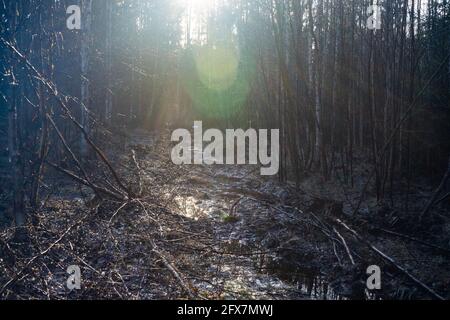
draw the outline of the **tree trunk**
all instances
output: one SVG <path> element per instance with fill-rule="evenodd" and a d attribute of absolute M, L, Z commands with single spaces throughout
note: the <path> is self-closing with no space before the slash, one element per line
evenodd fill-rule
<path fill-rule="evenodd" d="M 82 27 L 81 60 L 81 124 L 87 133 L 90 133 L 89 117 L 88 110 L 90 110 L 89 74 L 90 54 L 91 40 L 92 0 L 82 0 Z M 81 154 L 86 157 L 88 153 L 88 147 L 86 141 L 82 134 L 81 139 Z"/>

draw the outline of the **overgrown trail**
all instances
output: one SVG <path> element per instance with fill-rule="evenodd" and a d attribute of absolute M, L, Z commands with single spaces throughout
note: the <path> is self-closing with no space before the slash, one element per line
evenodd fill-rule
<path fill-rule="evenodd" d="M 0 297 L 6 299 L 26 299 L 39 297 L 53 299 L 169 299 L 177 298 L 212 299 L 291 299 L 334 298 L 317 266 L 321 258 L 330 257 L 321 253 L 313 239 L 317 233 L 310 230 L 298 213 L 283 207 L 289 193 L 272 180 L 266 180 L 257 175 L 258 168 L 245 166 L 175 166 L 170 160 L 170 147 L 167 136 L 136 131 L 120 149 L 117 144 L 106 155 L 118 169 L 118 174 L 138 197 L 133 199 L 101 199 L 87 186 L 78 185 L 64 175 L 54 174 L 51 181 L 58 187 L 50 193 L 37 214 L 37 224 L 28 226 L 30 245 L 24 248 L 13 241 L 13 228 L 0 232 Z M 67 266 L 79 266 L 82 273 L 82 286 L 80 291 L 67 290 Z M 321 242 L 329 242 L 323 236 Z"/>
<path fill-rule="evenodd" d="M 278 201 L 274 196 L 257 191 L 265 186 L 269 188 L 270 184 L 255 177 L 252 172 L 252 168 L 226 168 L 201 166 L 190 170 L 190 174 L 184 178 L 177 189 L 175 200 L 180 214 L 196 221 L 200 224 L 206 219 L 212 222 L 212 232 L 210 236 L 214 238 L 216 251 L 224 253 L 216 263 L 209 267 L 217 271 L 217 280 L 222 281 L 229 297 L 252 298 L 304 298 L 303 292 L 296 286 L 283 281 L 264 270 L 267 266 L 264 261 L 270 254 L 258 238 L 263 233 L 269 231 L 259 224 L 265 224 L 264 216 L 268 214 L 268 209 L 248 199 L 247 197 L 273 202 Z"/>
<path fill-rule="evenodd" d="M 78 185 L 64 175 L 54 173 L 49 180 L 56 187 L 48 192 L 46 199 L 36 213 L 36 223 L 27 226 L 30 241 L 25 245 L 14 242 L 14 228 L 7 228 L 0 231 L 0 299 L 175 299 L 294 299 L 441 298 L 447 296 L 450 271 L 450 251 L 446 244 L 447 233 L 442 231 L 431 235 L 420 234 L 420 239 L 396 231 L 408 228 L 408 221 L 394 211 L 389 212 L 393 224 L 388 225 L 378 218 L 384 212 L 374 211 L 376 215 L 352 214 L 344 200 L 335 199 L 320 190 L 303 190 L 288 183 L 281 185 L 273 178 L 264 178 L 259 175 L 259 168 L 251 166 L 176 166 L 170 160 L 171 147 L 167 134 L 136 131 L 123 143 L 116 142 L 107 155 L 117 169 L 118 174 L 136 197 L 129 199 L 101 198 L 86 186 Z M 378 265 L 383 272 L 382 289 L 374 295 L 366 290 L 367 266 Z M 66 269 L 74 264 L 82 270 L 82 289 L 77 291 L 68 290 Z M 95 161 L 89 164 L 100 173 L 101 169 Z M 310 181 L 307 185 L 324 186 Z"/>
<path fill-rule="evenodd" d="M 290 246 L 301 239 L 295 234 L 296 222 L 287 212 L 284 217 L 275 209 L 285 204 L 289 193 L 286 189 L 278 185 L 276 179 L 259 177 L 259 168 L 254 166 L 201 165 L 182 167 L 182 174 L 166 186 L 166 201 L 173 204 L 174 212 L 188 219 L 204 230 L 204 237 L 209 241 L 211 257 L 206 258 L 202 253 L 190 257 L 194 263 L 199 263 L 208 270 L 206 279 L 194 279 L 194 284 L 205 291 L 221 289 L 220 298 L 287 299 L 334 298 L 328 284 L 315 270 L 310 260 L 300 261 L 297 268 L 289 270 L 291 266 L 283 264 L 292 262 L 281 261 L 280 253 L 290 250 Z M 155 175 L 154 169 L 155 153 L 151 150 L 155 141 L 144 132 L 138 132 L 133 135 L 131 147 L 143 150 L 140 154 L 143 171 Z M 290 259 L 297 257 L 295 253 Z M 208 265 L 203 265 L 206 260 Z"/>
<path fill-rule="evenodd" d="M 419 295 L 439 297 L 425 283 L 434 281 L 426 276 L 425 270 L 432 266 L 423 262 L 434 260 L 435 274 L 445 274 L 449 269 L 439 261 L 446 261 L 447 252 L 437 252 L 415 245 L 408 245 L 393 234 L 379 234 L 373 222 L 372 230 L 365 229 L 368 221 L 360 217 L 346 213 L 344 207 L 352 207 L 343 200 L 334 200 L 327 197 L 326 192 L 304 191 L 289 184 L 279 184 L 275 178 L 260 177 L 258 167 L 252 166 L 208 165 L 172 166 L 163 170 L 176 172 L 171 179 L 165 179 L 164 200 L 173 212 L 185 219 L 203 234 L 194 241 L 203 242 L 201 250 L 193 249 L 187 259 L 191 261 L 194 273 L 202 273 L 201 279 L 191 273 L 192 285 L 209 297 L 222 298 L 340 299 L 344 298 L 359 299 L 376 298 L 366 290 L 367 267 L 374 264 L 379 265 L 386 270 L 383 291 L 378 291 L 376 297 L 385 298 L 398 297 L 402 299 Z M 154 165 L 157 158 L 168 158 L 170 154 L 167 141 L 159 144 L 167 147 L 163 151 L 155 149 L 156 142 L 161 136 L 150 138 L 148 133 L 138 131 L 133 135 L 131 148 L 139 148 L 143 171 L 155 177 L 162 171 Z M 347 230 L 342 221 L 357 226 L 364 238 L 376 245 L 375 252 L 363 241 Z M 377 253 L 378 249 L 388 253 L 387 259 L 396 258 L 388 261 Z M 411 255 L 427 257 L 422 260 L 417 259 L 411 260 Z M 446 286 L 437 279 L 439 286 Z M 417 279 L 411 274 L 420 274 Z M 174 262 L 181 258 L 174 256 Z M 333 189 L 332 194 L 340 194 Z M 427 279 L 423 283 L 418 278 Z"/>

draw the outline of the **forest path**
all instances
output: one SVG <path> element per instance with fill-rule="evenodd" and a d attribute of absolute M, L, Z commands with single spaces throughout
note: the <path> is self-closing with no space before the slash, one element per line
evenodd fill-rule
<path fill-rule="evenodd" d="M 278 216 L 276 222 L 273 208 L 264 204 L 276 205 L 283 202 L 288 192 L 273 178 L 260 177 L 258 166 L 216 165 L 194 165 L 182 167 L 184 174 L 178 175 L 176 179 L 165 186 L 167 193 L 167 201 L 173 203 L 176 213 L 198 224 L 205 224 L 205 231 L 214 242 L 214 251 L 224 253 L 209 262 L 208 272 L 214 277 L 205 282 L 200 281 L 193 284 L 207 291 L 216 286 L 222 287 L 223 293 L 220 298 L 229 299 L 241 298 L 254 299 L 306 299 L 321 298 L 325 295 L 329 298 L 328 284 L 316 275 L 305 274 L 301 276 L 274 272 L 273 268 L 277 268 L 273 262 L 278 259 L 277 251 L 278 243 L 291 236 L 285 233 L 279 240 L 277 236 L 290 223 L 289 219 L 284 220 Z M 140 148 L 151 146 L 156 142 L 148 137 L 148 132 L 134 133 L 133 143 Z M 154 154 L 148 153 L 143 156 L 149 163 L 155 160 Z M 204 257 L 200 256 L 192 258 L 201 262 Z M 283 280 L 278 276 L 282 275 Z"/>
<path fill-rule="evenodd" d="M 184 178 L 177 191 L 177 195 L 174 199 L 180 214 L 201 223 L 206 218 L 212 223 L 213 237 L 216 241 L 216 247 L 217 251 L 233 252 L 233 255 L 226 255 L 215 265 L 211 265 L 211 268 L 217 269 L 224 287 L 229 294 L 226 298 L 236 298 L 267 299 L 280 298 L 303 299 L 307 298 L 306 293 L 295 284 L 284 281 L 269 272 L 265 272 L 267 255 L 274 254 L 267 251 L 260 237 L 262 233 L 268 233 L 266 221 L 251 222 L 258 219 L 258 215 L 265 216 L 269 214 L 268 209 L 254 201 L 248 201 L 249 198 L 274 203 L 280 200 L 274 195 L 259 190 L 276 186 L 255 176 L 253 167 L 198 166 L 189 168 L 190 174 Z M 259 227 L 263 223 L 263 229 Z"/>

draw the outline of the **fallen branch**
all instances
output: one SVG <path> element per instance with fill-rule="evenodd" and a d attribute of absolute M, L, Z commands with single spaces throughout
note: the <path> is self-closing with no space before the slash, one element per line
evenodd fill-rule
<path fill-rule="evenodd" d="M 154 241 L 150 239 L 150 242 L 152 246 L 152 251 L 159 256 L 166 267 L 174 276 L 178 281 L 184 290 L 186 291 L 190 298 L 195 298 L 196 296 L 192 291 L 190 287 L 183 278 L 180 274 L 180 273 L 174 265 L 170 263 L 170 262 L 158 249 Z"/>
<path fill-rule="evenodd" d="M 101 195 L 99 194 L 97 189 L 92 182 L 91 182 L 87 173 L 84 169 L 80 162 L 73 152 L 71 148 L 70 148 L 61 132 L 51 116 L 47 114 L 48 119 L 52 125 L 63 145 L 65 149 L 70 155 L 82 174 L 84 178 L 84 179 L 97 195 L 97 196 L 101 197 Z"/>
<path fill-rule="evenodd" d="M 353 266 L 354 264 L 355 266 L 355 262 L 350 250 L 345 239 L 336 229 L 337 228 L 333 228 L 334 233 L 337 235 L 342 242 L 345 249 L 350 260 Z"/>
<path fill-rule="evenodd" d="M 105 188 L 96 185 L 92 183 L 90 183 L 84 179 L 78 176 L 74 173 L 48 161 L 45 161 L 46 165 L 47 164 L 56 170 L 68 176 L 74 180 L 86 186 L 90 187 L 94 189 L 94 191 L 102 193 L 109 196 L 114 199 L 117 200 L 121 201 L 125 200 L 123 195 L 119 195 Z"/>
<path fill-rule="evenodd" d="M 398 270 L 404 274 L 415 283 L 435 298 L 442 300 L 446 300 L 442 296 L 437 293 L 436 292 L 413 275 L 403 267 L 398 264 L 395 260 L 384 253 L 376 247 L 359 235 L 356 231 L 352 229 L 342 221 L 336 218 L 336 222 L 343 227 L 352 234 L 359 240 L 363 242 L 373 251 L 381 257 L 386 261 L 392 265 Z"/>
<path fill-rule="evenodd" d="M 36 259 L 45 255 L 63 240 L 65 236 L 69 234 L 71 231 L 73 229 L 83 222 L 86 218 L 90 216 L 90 212 L 74 223 L 61 234 L 59 238 L 44 250 L 30 259 L 14 276 L 1 287 L 0 292 L 0 297 L 7 289 L 7 288 L 17 281 L 29 267 L 33 264 Z"/>
<path fill-rule="evenodd" d="M 116 216 L 129 202 L 127 201 L 128 202 L 124 202 L 114 213 L 111 217 L 109 221 L 109 223 L 112 223 L 113 220 Z"/>
<path fill-rule="evenodd" d="M 414 242 L 416 242 L 425 246 L 427 246 L 443 253 L 447 255 L 450 255 L 450 249 L 444 248 L 421 240 L 407 235 L 384 229 L 381 229 L 377 228 L 376 230 L 401 238 Z"/>

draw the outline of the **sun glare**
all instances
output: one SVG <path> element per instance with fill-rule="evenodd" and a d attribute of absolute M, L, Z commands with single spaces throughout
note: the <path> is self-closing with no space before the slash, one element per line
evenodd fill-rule
<path fill-rule="evenodd" d="M 181 1 L 185 6 L 190 7 L 193 9 L 201 10 L 206 10 L 210 7 L 214 0 L 181 0 Z"/>
<path fill-rule="evenodd" d="M 184 33 L 186 37 L 184 43 L 190 43 L 194 42 L 201 43 L 203 40 L 206 29 L 206 20 L 208 16 L 208 12 L 213 8 L 215 0 L 178 0 L 180 5 L 183 9 L 183 18 L 184 22 L 183 25 Z"/>

